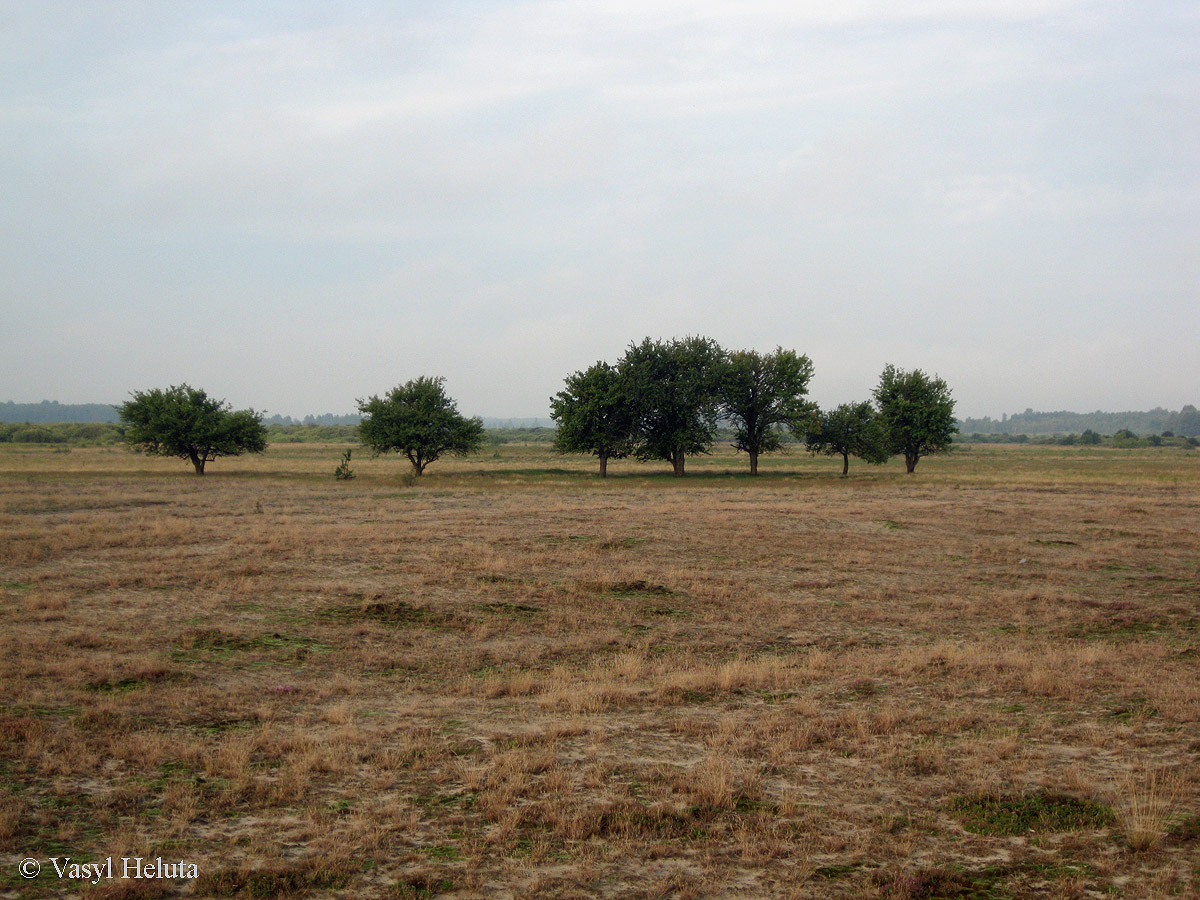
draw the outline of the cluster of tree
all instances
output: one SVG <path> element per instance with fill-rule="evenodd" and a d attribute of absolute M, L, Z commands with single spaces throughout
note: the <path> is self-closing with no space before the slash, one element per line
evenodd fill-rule
<path fill-rule="evenodd" d="M 1190 403 L 1177 412 L 1161 408 L 1146 411 L 1077 413 L 1064 411 L 1048 412 L 1036 412 L 1031 409 L 995 420 L 990 417 L 962 419 L 959 423 L 960 432 L 967 433 L 1017 435 L 1056 435 L 1083 434 L 1091 431 L 1101 435 L 1113 435 L 1123 430 L 1138 434 L 1162 434 L 1166 432 L 1187 437 L 1200 437 L 1200 411 Z"/>
<path fill-rule="evenodd" d="M 843 456 L 843 474 L 847 474 L 850 455 L 878 463 L 897 453 L 904 455 L 910 474 L 922 456 L 947 450 L 954 434 L 953 403 L 946 383 L 919 370 L 906 372 L 887 365 L 874 392 L 875 403 L 847 404 L 824 413 L 806 398 L 813 367 L 808 357 L 780 347 L 768 355 L 750 350 L 727 352 L 709 338 L 696 336 L 668 341 L 645 340 L 631 345 L 616 365 L 601 361 L 566 378 L 564 389 L 551 398 L 552 416 L 558 424 L 555 445 L 560 451 L 596 455 L 602 477 L 606 476 L 608 460 L 630 457 L 671 462 L 674 475 L 683 476 L 687 455 L 708 452 L 723 422 L 733 429 L 733 447 L 748 454 L 751 474 L 757 474 L 760 455 L 779 449 L 788 433 L 804 440 L 811 452 Z"/>

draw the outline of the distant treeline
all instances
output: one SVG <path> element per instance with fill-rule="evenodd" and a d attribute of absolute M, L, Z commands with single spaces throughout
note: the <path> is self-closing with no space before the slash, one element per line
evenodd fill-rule
<path fill-rule="evenodd" d="M 1118 412 L 1112 413 L 1036 412 L 1031 409 L 996 420 L 990 417 L 960 419 L 958 423 L 960 435 L 1069 435 L 1092 431 L 1105 436 L 1127 431 L 1140 435 L 1170 433 L 1190 437 L 1200 437 L 1200 413 L 1194 405 L 1188 405 L 1177 411 L 1158 408 L 1145 412 Z M 0 422 L 36 425 L 52 423 L 118 423 L 115 406 L 103 404 L 61 404 L 56 401 L 22 404 L 9 401 L 0 403 Z M 353 433 L 362 416 L 326 413 L 301 419 L 277 415 L 264 418 L 262 423 L 272 428 L 272 439 L 282 442 L 334 442 L 355 440 Z M 484 418 L 484 425 L 500 442 L 552 440 L 553 424 L 550 420 Z M 20 441 L 10 429 L 0 441 Z M 44 442 L 63 442 L 56 439 Z"/>
<path fill-rule="evenodd" d="M 361 421 L 361 416 L 357 414 L 347 414 L 343 415 L 327 413 L 315 416 L 307 415 L 301 419 L 297 419 L 290 416 L 273 415 L 262 419 L 263 425 L 269 426 L 357 426 Z"/>
<path fill-rule="evenodd" d="M 0 443 L 31 444 L 53 444 L 75 446 L 112 446 L 123 442 L 126 428 L 119 424 L 107 423 L 55 422 L 39 423 L 0 423 Z M 359 440 L 358 425 L 279 424 L 267 424 L 268 444 L 323 443 L 357 444 Z M 517 443 L 534 443 L 549 444 L 554 441 L 555 429 L 551 427 L 518 427 L 514 428 L 486 428 L 485 439 L 490 446 Z"/>
<path fill-rule="evenodd" d="M 1147 412 L 1077 413 L 1064 411 L 1052 412 L 1036 412 L 1031 409 L 996 420 L 990 417 L 961 419 L 958 424 L 960 434 L 1047 435 L 1081 434 L 1090 431 L 1103 435 L 1113 435 L 1123 430 L 1141 435 L 1170 433 L 1190 437 L 1200 436 L 1200 414 L 1195 406 L 1186 405 L 1177 413 L 1160 407 Z"/>
<path fill-rule="evenodd" d="M 124 439 L 125 427 L 113 423 L 53 422 L 41 424 L 19 423 L 0 423 L 0 443 L 20 443 L 57 444 L 79 446 L 110 446 L 118 444 Z"/>

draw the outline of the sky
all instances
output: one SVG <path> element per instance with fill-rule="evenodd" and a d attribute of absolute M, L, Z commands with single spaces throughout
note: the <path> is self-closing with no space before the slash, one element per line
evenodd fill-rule
<path fill-rule="evenodd" d="M 122 403 L 132 392 L 187 382 L 240 407 L 285 415 L 354 412 L 357 401 L 420 375 L 440 375 L 466 415 L 543 418 L 566 376 L 599 360 L 615 362 L 632 342 L 705 334 L 730 350 L 789 348 L 814 361 L 810 398 L 824 405 L 867 399 L 886 363 L 938 374 L 951 386 L 960 417 L 1038 410 L 1113 411 L 1200 403 L 1200 11 L 1194 0 L 841 0 L 454 2 L 215 2 L 0 0 L 0 400 Z"/>

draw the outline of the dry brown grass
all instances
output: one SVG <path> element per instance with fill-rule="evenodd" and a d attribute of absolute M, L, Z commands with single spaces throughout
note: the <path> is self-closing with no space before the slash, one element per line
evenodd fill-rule
<path fill-rule="evenodd" d="M 695 462 L 682 482 L 627 462 L 602 483 L 588 464 L 514 446 L 482 460 L 448 461 L 411 486 L 394 460 L 356 460 L 356 481 L 334 481 L 338 449 L 300 445 L 218 464 L 201 480 L 176 464 L 111 450 L 0 449 L 0 896 L 689 897 L 1168 897 L 1199 891 L 1200 685 L 1198 678 L 1200 457 L 1181 453 L 987 448 L 923 462 L 911 479 L 897 465 L 840 479 L 828 460 L 773 458 L 754 481 L 731 455 Z M 102 884 L 98 888 L 15 875 L 20 857 L 166 856 L 196 862 L 204 883 Z"/>

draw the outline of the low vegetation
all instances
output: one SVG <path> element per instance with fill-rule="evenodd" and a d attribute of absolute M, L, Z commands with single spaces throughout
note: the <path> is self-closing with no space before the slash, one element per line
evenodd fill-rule
<path fill-rule="evenodd" d="M 840 464 L 793 446 L 762 460 L 755 479 L 731 449 L 691 461 L 686 481 L 659 465 L 614 459 L 603 482 L 587 459 L 558 456 L 549 444 L 507 443 L 403 481 L 394 460 L 353 455 L 354 480 L 332 477 L 345 444 L 284 444 L 223 461 L 201 483 L 177 464 L 112 447 L 0 446 L 0 895 L 17 897 L 694 898 L 1169 898 L 1200 892 L 1200 683 L 1196 678 L 1200 565 L 1193 518 L 1200 503 L 1200 455 L 1176 448 L 974 447 L 926 459 L 931 477 L 914 482 L 898 459 L 839 478 Z M 198 865 L 199 881 L 87 884 L 18 876 L 18 859 L 53 855 L 181 858 Z"/>

